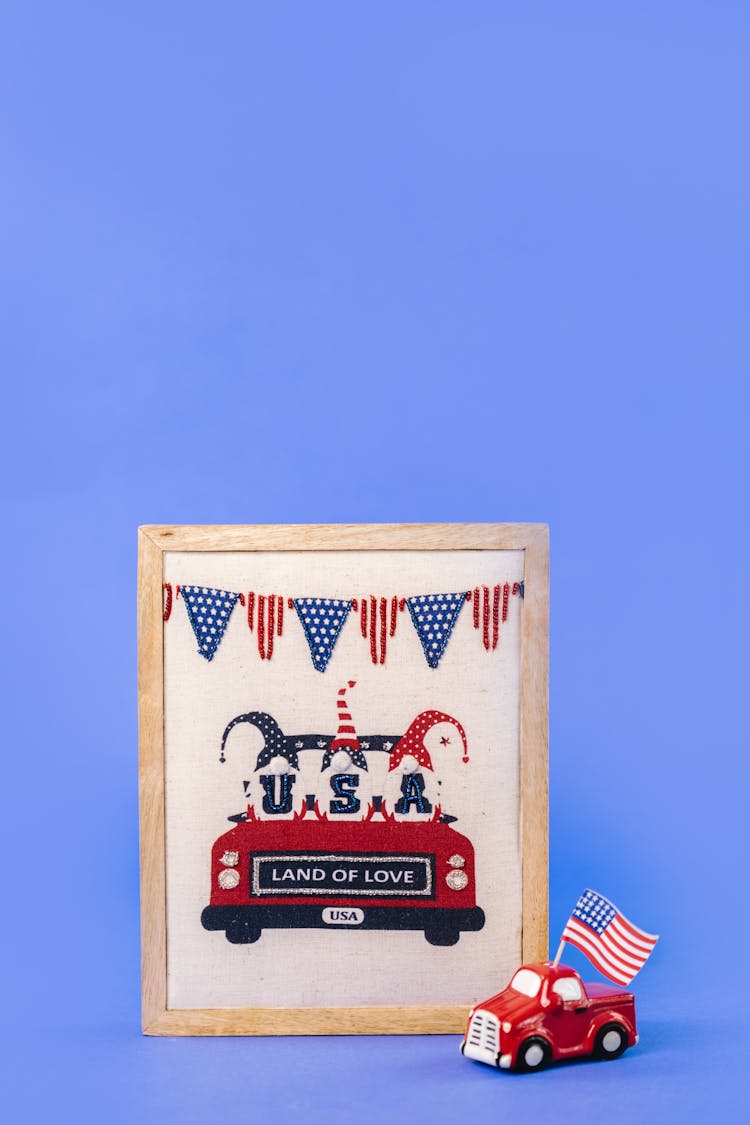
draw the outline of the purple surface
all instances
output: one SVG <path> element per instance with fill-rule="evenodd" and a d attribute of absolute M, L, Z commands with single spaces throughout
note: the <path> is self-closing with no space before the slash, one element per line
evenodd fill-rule
<path fill-rule="evenodd" d="M 748 1022 L 743 994 L 747 939 L 747 516 L 748 7 L 738 3 L 400 4 L 56 4 L 7 3 L 0 36 L 2 363 L 6 384 L 0 487 L 13 549 L 3 553 L 4 759 L 4 1107 L 9 1121 L 201 1122 L 284 1113 L 310 1122 L 416 1120 L 736 1121 L 747 1102 Z M 551 927 L 554 941 L 583 886 L 596 887 L 662 941 L 636 987 L 643 1041 L 617 1063 L 576 1065 L 518 1080 L 461 1060 L 455 1038 L 144 1041 L 139 1026 L 135 667 L 135 525 L 147 522 L 549 520 L 552 534 Z M 384 945 L 383 972 L 406 974 Z"/>

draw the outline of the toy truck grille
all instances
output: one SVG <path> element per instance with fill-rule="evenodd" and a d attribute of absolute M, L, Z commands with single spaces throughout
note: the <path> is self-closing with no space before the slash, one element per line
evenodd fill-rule
<path fill-rule="evenodd" d="M 464 1050 L 465 1055 L 476 1060 L 495 1064 L 500 1051 L 500 1034 L 499 1023 L 496 1017 L 486 1010 L 478 1009 L 471 1018 Z"/>

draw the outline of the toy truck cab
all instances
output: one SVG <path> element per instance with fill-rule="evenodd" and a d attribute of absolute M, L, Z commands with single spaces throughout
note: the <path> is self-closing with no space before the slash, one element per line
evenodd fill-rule
<path fill-rule="evenodd" d="M 591 1056 L 601 1059 L 615 1059 L 637 1042 L 634 996 L 630 993 L 606 983 L 584 983 L 572 967 L 545 962 L 523 966 L 517 971 L 506 989 L 472 1009 L 461 1049 L 466 1057 L 501 1068 L 522 1071 L 538 1070 L 553 1061 L 580 1056 Z"/>

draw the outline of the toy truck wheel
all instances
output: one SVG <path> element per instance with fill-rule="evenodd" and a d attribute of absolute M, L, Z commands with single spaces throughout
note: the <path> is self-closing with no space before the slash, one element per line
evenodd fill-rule
<path fill-rule="evenodd" d="M 239 920 L 230 923 L 226 928 L 226 937 L 229 942 L 233 944 L 248 944 L 256 942 L 261 937 L 261 929 L 250 922 L 243 920 Z"/>
<path fill-rule="evenodd" d="M 531 1037 L 522 1043 L 518 1051 L 515 1069 L 519 1072 L 528 1072 L 540 1070 L 550 1064 L 552 1056 L 550 1046 L 545 1040 L 539 1037 Z"/>
<path fill-rule="evenodd" d="M 626 1031 L 621 1025 L 612 1022 L 603 1026 L 597 1034 L 593 1053 L 595 1058 L 601 1060 L 619 1058 L 627 1048 L 628 1040 Z"/>

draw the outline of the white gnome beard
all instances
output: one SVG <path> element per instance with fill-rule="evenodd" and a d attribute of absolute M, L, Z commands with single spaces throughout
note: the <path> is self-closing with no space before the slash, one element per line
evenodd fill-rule
<path fill-rule="evenodd" d="M 252 784 L 253 810 L 256 818 L 269 821 L 292 819 L 295 813 L 299 811 L 304 798 L 299 771 L 291 766 L 288 760 L 283 755 L 275 755 L 266 765 L 257 770 Z M 291 799 L 289 810 L 285 812 L 270 811 L 264 807 L 264 802 L 267 798 L 266 785 L 261 781 L 261 777 L 270 777 L 271 805 L 279 804 L 282 792 L 283 779 L 287 775 L 295 777 L 290 789 Z"/>
<path fill-rule="evenodd" d="M 352 771 L 352 761 L 350 755 L 345 749 L 339 749 L 333 756 L 331 760 L 330 767 L 333 773 L 347 773 Z"/>
<path fill-rule="evenodd" d="M 405 755 L 397 767 L 386 775 L 384 790 L 384 798 L 387 812 L 394 815 L 397 820 L 406 822 L 427 821 L 432 819 L 438 802 L 436 782 L 432 771 L 428 767 L 421 765 L 412 755 Z M 404 779 L 420 774 L 423 782 L 422 791 L 422 804 L 426 807 L 429 801 L 430 811 L 419 812 L 417 803 L 410 801 L 406 811 L 399 811 L 399 806 L 404 796 L 402 787 Z"/>
<path fill-rule="evenodd" d="M 367 816 L 369 806 L 372 800 L 372 788 L 369 774 L 353 764 L 349 755 L 345 750 L 339 750 L 333 755 L 330 767 L 320 774 L 319 804 L 321 811 L 327 815 L 331 821 L 362 820 Z M 356 787 L 352 788 L 350 784 L 342 783 L 341 793 L 337 793 L 332 784 L 332 779 L 342 774 L 357 777 Z M 331 808 L 332 803 L 338 805 L 346 805 L 350 803 L 347 792 L 359 802 L 359 807 L 353 812 L 336 812 Z"/>

